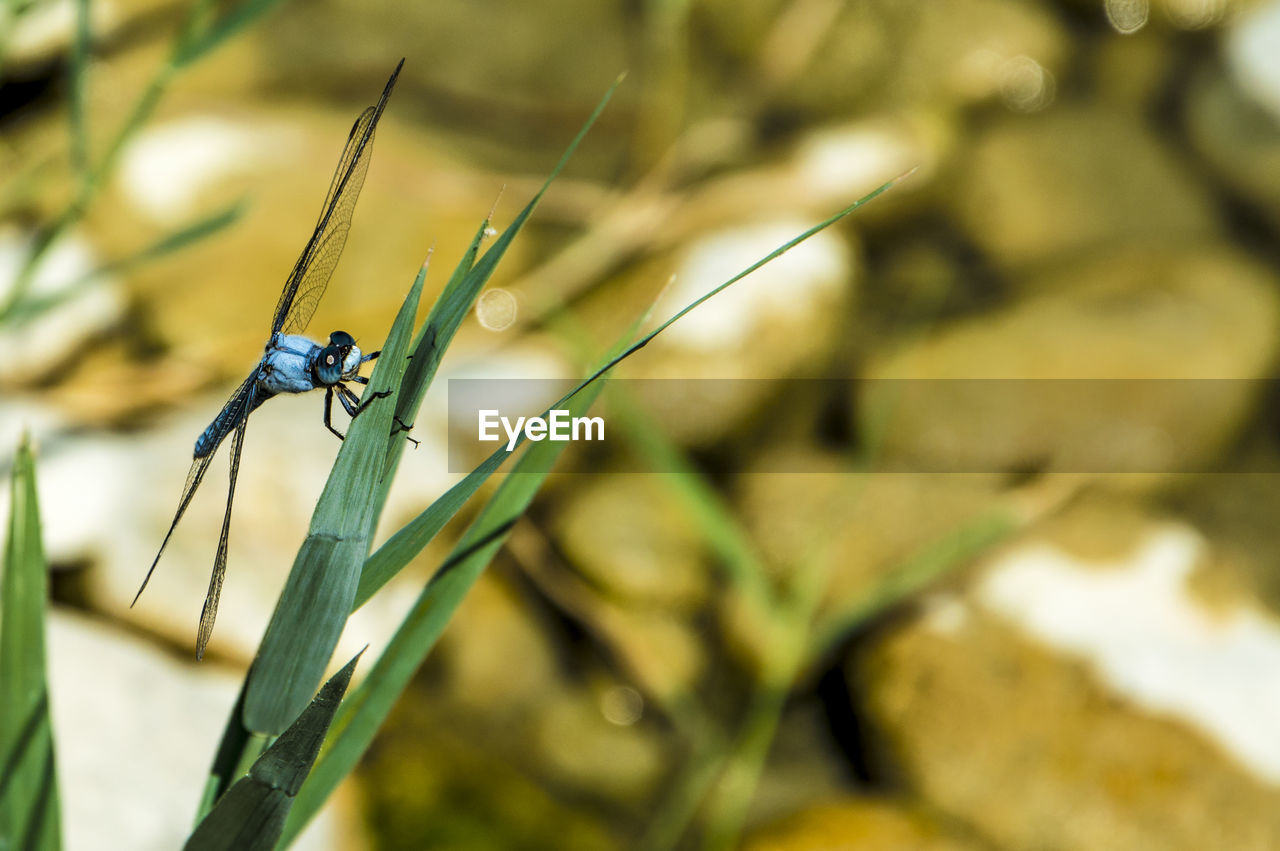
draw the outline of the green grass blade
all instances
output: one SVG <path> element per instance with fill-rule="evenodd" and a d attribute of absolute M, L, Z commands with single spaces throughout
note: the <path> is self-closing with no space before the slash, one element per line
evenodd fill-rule
<path fill-rule="evenodd" d="M 657 422 L 623 391 L 612 396 L 613 420 L 621 426 L 630 444 L 653 471 L 665 471 L 662 481 L 681 502 L 722 565 L 729 580 L 750 599 L 757 603 L 767 603 L 771 593 L 765 579 L 766 571 L 753 543 L 732 510 L 704 475 L 699 473 L 684 453 L 659 426 Z"/>
<path fill-rule="evenodd" d="M 199 824 L 184 847 L 190 851 L 213 851 L 217 849 L 273 849 L 278 840 L 295 797 L 316 760 L 321 745 L 349 684 L 360 653 L 326 683 L 297 719 L 253 764 L 246 775 L 237 781 Z"/>
<path fill-rule="evenodd" d="M 207 19 L 200 22 L 203 26 L 193 27 L 186 33 L 174 55 L 173 64 L 179 68 L 196 61 L 257 20 L 276 6 L 281 0 L 245 0 L 210 23 Z"/>
<path fill-rule="evenodd" d="M 998 508 L 984 513 L 961 525 L 953 531 L 928 543 L 907 558 L 901 566 L 886 576 L 874 587 L 847 607 L 824 616 L 815 629 L 813 652 L 815 656 L 826 652 L 844 640 L 849 633 L 886 610 L 919 593 L 957 569 L 1006 540 L 1022 526 L 1024 522 L 1009 508 Z"/>
<path fill-rule="evenodd" d="M 514 239 L 535 210 L 548 189 L 561 173 L 605 108 L 624 78 L 620 75 L 605 93 L 564 152 L 535 195 L 478 261 L 475 259 L 489 223 L 488 218 L 477 232 L 467 252 L 434 305 L 415 344 L 415 363 L 407 372 L 400 391 L 397 414 L 406 424 L 414 416 L 437 370 L 441 357 L 452 341 L 457 330 Z M 388 450 L 388 466 L 393 473 L 397 468 L 405 441 L 395 441 Z M 392 479 L 387 476 L 378 506 L 384 501 Z"/>
<path fill-rule="evenodd" d="M 140 251 L 105 266 L 95 274 L 126 272 L 143 263 L 155 260 L 182 249 L 195 242 L 204 239 L 233 224 L 241 218 L 248 208 L 248 201 L 241 199 L 226 206 L 219 210 L 165 235 Z"/>
<path fill-rule="evenodd" d="M 279 734 L 307 704 L 321 680 L 352 607 L 360 571 L 367 556 L 375 520 L 376 498 L 384 469 L 388 434 L 392 433 L 395 398 L 377 400 L 353 420 L 315 510 L 308 535 L 297 556 L 248 677 L 243 724 L 253 732 Z M 406 352 L 425 276 L 425 266 L 419 273 L 394 322 L 364 395 L 397 389 L 407 363 Z"/>
<path fill-rule="evenodd" d="M 504 462 L 510 454 L 503 447 L 493 453 L 474 470 L 398 531 L 367 559 L 363 568 L 352 610 L 359 608 L 389 581 L 421 551 Z"/>
<path fill-rule="evenodd" d="M 396 415 L 405 423 L 414 416 L 455 333 L 512 241 L 532 214 L 552 182 L 557 178 L 600 115 L 622 81 L 621 75 L 607 91 L 569 145 L 536 194 L 477 262 L 476 257 L 489 224 L 488 218 L 477 231 L 467 251 L 431 310 L 415 342 L 415 354 L 399 390 Z M 495 453 L 379 549 L 362 571 L 355 609 L 362 605 L 428 543 L 487 479 L 505 460 L 508 453 L 502 450 Z M 383 503 L 403 450 L 403 441 L 396 441 L 388 450 L 388 473 L 379 495 L 379 508 Z"/>
<path fill-rule="evenodd" d="M 11 514 L 0 574 L 0 848 L 56 849 L 60 847 L 60 808 L 54 758 L 54 746 L 47 685 L 44 615 L 48 599 L 47 570 L 41 539 L 41 526 L 36 493 L 34 457 L 25 438 L 18 450 L 13 469 Z"/>
<path fill-rule="evenodd" d="M 529 505 L 565 443 L 546 441 L 531 445 L 425 588 L 365 680 L 356 688 L 335 723 L 333 738 L 311 777 L 300 792 L 285 829 L 284 842 L 290 841 L 319 809 L 337 785 L 356 765 L 394 704 L 435 643 L 467 593 L 505 540 L 506 534 Z M 599 384 L 579 394 L 569 406 L 574 415 L 581 415 L 589 408 L 600 388 Z"/>
<path fill-rule="evenodd" d="M 455 293 L 474 265 L 482 242 L 489 228 L 490 221 L 487 217 L 475 234 L 471 243 L 450 278 L 428 317 L 414 339 L 411 356 L 405 371 L 396 400 L 396 422 L 410 426 L 420 407 L 427 388 L 435 374 L 448 342 L 441 337 L 441 324 L 436 321 L 437 311 L 442 303 L 456 298 Z M 377 499 L 377 512 L 380 517 L 402 456 L 405 441 L 389 440 L 385 475 Z"/>

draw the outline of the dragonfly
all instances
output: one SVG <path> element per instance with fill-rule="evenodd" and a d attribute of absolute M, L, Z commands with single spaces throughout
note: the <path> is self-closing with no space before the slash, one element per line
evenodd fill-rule
<path fill-rule="evenodd" d="M 363 353 L 350 334 L 334 330 L 325 345 L 303 335 L 332 276 L 346 241 L 356 203 L 368 170 L 375 130 L 403 65 L 403 58 L 388 80 L 376 105 L 364 109 L 353 125 L 326 194 L 316 226 L 288 277 L 274 311 L 262 358 L 195 442 L 193 458 L 173 521 L 133 601 L 137 601 L 145 589 L 171 537 L 224 440 L 231 438 L 230 481 L 226 506 L 214 564 L 199 623 L 195 656 L 201 660 L 212 633 L 226 569 L 231 513 L 248 418 L 263 402 L 280 393 L 300 393 L 325 388 L 323 421 L 326 428 L 341 439 L 345 436 L 332 425 L 331 415 L 334 396 L 353 420 L 375 399 L 390 396 L 390 391 L 369 394 L 362 400 L 345 382 L 367 385 L 369 379 L 359 374 L 361 366 L 379 357 L 380 351 Z"/>

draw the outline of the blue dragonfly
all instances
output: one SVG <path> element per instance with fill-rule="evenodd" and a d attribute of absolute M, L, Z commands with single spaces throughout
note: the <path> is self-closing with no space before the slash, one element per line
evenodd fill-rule
<path fill-rule="evenodd" d="M 333 331 L 326 346 L 302 336 L 333 274 L 346 241 L 356 203 L 368 169 L 375 130 L 403 64 L 403 58 L 389 79 L 376 105 L 365 109 L 353 125 L 328 190 L 317 225 L 287 279 L 273 315 L 270 333 L 261 359 L 196 441 L 192 461 L 174 519 L 133 602 L 137 602 L 223 440 L 231 436 L 230 484 L 225 512 L 210 582 L 200 618 L 196 649 L 197 660 L 202 657 L 212 632 L 226 568 L 231 510 L 248 417 L 266 400 L 280 393 L 299 393 L 325 388 L 323 425 L 340 438 L 345 437 L 330 422 L 334 396 L 354 420 L 374 399 L 389 396 L 389 391 L 372 394 L 364 401 L 343 382 L 369 383 L 359 372 L 362 365 L 377 358 L 381 352 L 363 353 L 349 333 Z"/>

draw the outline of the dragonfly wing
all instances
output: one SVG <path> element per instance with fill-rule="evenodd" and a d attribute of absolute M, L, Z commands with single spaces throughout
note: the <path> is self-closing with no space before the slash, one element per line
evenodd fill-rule
<path fill-rule="evenodd" d="M 227 559 L 230 521 L 235 489 L 248 418 L 247 415 L 241 418 L 236 426 L 231 448 L 229 492 L 213 570 L 201 615 L 197 639 L 197 660 L 201 659 L 211 635 L 215 620 L 225 573 Z M 251 411 L 254 392 L 251 387 L 246 408 Z"/>
<path fill-rule="evenodd" d="M 304 331 L 315 311 L 344 248 L 350 226 L 350 213 L 345 220 L 340 220 L 329 228 L 316 248 L 312 262 L 294 298 L 292 308 L 281 330 L 286 334 L 296 334 Z M 350 195 L 350 207 L 354 209 L 355 195 Z"/>
<path fill-rule="evenodd" d="M 136 603 L 149 581 L 173 533 L 191 501 L 216 453 L 216 449 L 229 431 L 228 427 L 213 437 L 216 441 L 207 452 L 193 459 L 175 515 L 152 564 L 149 568 L 131 606 Z M 252 409 L 248 404 L 258 372 L 256 368 L 248 378 L 234 391 L 213 424 L 243 421 Z"/>
<path fill-rule="evenodd" d="M 157 554 L 133 600 L 131 606 L 135 604 L 145 589 L 177 525 L 190 502 L 213 458 L 213 453 L 200 457 L 195 458 L 190 468 L 178 507 L 172 522 Z"/>
<path fill-rule="evenodd" d="M 290 274 L 275 309 L 271 333 L 296 334 L 305 330 L 331 277 L 345 243 L 355 205 L 367 172 L 376 127 L 403 64 L 402 60 L 389 79 L 377 104 L 366 109 L 355 122 L 332 179 L 317 225 Z"/>

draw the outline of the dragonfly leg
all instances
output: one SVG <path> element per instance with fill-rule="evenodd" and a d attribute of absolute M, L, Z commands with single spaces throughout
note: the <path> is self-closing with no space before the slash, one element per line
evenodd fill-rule
<path fill-rule="evenodd" d="M 331 393 L 336 387 L 337 393 L 337 397 L 348 414 L 353 419 L 358 415 L 359 411 L 358 405 L 359 401 L 358 397 L 343 384 L 340 383 L 329 389 Z"/>
<path fill-rule="evenodd" d="M 395 425 L 392 431 L 392 436 L 401 431 L 406 432 L 406 439 L 413 443 L 416 449 L 421 443 L 407 434 L 413 429 L 413 424 L 405 424 L 398 415 L 393 417 Z"/>
<path fill-rule="evenodd" d="M 344 384 L 340 383 L 326 389 L 326 397 L 325 424 L 336 434 L 329 421 L 332 397 L 336 386 L 338 398 L 346 411 L 353 419 L 363 411 L 376 399 L 385 398 L 390 395 L 390 390 L 369 394 L 368 398 L 361 399 Z M 412 428 L 412 424 L 405 424 L 399 416 L 394 416 L 395 425 L 392 434 L 402 431 L 409 432 Z M 411 437 L 405 436 L 416 446 L 421 445 L 419 441 Z M 367 378 L 359 383 L 367 384 Z M 353 380 L 359 381 L 361 376 Z"/>
<path fill-rule="evenodd" d="M 337 387 L 345 408 L 353 419 L 369 406 L 374 400 L 389 397 L 392 391 L 387 390 L 366 394 L 365 398 L 361 398 L 343 384 L 338 384 Z"/>
<path fill-rule="evenodd" d="M 326 428 L 334 434 L 341 440 L 345 440 L 345 436 L 334 427 L 331 422 L 331 413 L 333 397 L 333 387 L 327 387 L 325 397 L 323 421 Z M 346 407 L 346 401 L 340 397 L 345 409 Z"/>
<path fill-rule="evenodd" d="M 363 385 L 368 385 L 369 381 L 368 377 L 357 375 L 349 379 Z"/>
<path fill-rule="evenodd" d="M 377 350 L 363 355 L 359 363 L 362 364 L 376 359 L 381 355 L 381 350 Z"/>

